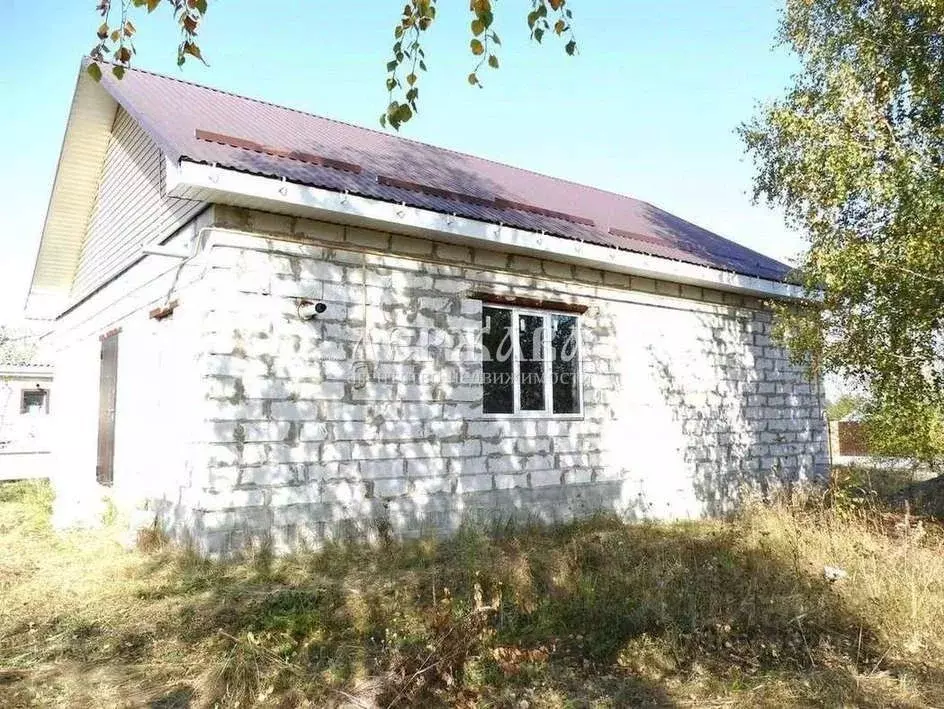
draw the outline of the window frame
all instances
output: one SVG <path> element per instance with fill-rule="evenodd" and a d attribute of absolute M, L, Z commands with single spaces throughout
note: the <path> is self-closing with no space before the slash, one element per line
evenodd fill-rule
<path fill-rule="evenodd" d="M 49 402 L 50 396 L 49 388 L 38 386 L 36 387 L 25 387 L 21 389 L 20 398 L 20 416 L 41 415 L 45 416 L 49 414 L 50 406 Z M 43 393 L 42 409 L 36 414 L 31 414 L 26 404 L 28 394 Z"/>
<path fill-rule="evenodd" d="M 582 332 L 582 313 L 561 310 L 524 307 L 506 304 L 483 302 L 482 308 L 506 310 L 511 312 L 512 352 L 512 395 L 513 411 L 509 413 L 489 413 L 484 411 L 484 378 L 482 382 L 483 391 L 482 410 L 483 418 L 496 420 L 517 418 L 567 420 L 583 420 L 585 416 L 584 401 L 584 356 Z M 576 338 L 578 389 L 578 411 L 574 413 L 555 413 L 553 409 L 553 362 L 552 355 L 553 337 L 552 328 L 548 326 L 554 315 L 576 319 Z M 522 410 L 520 404 L 520 319 L 521 315 L 538 316 L 545 320 L 543 331 L 544 396 L 545 410 Z"/>

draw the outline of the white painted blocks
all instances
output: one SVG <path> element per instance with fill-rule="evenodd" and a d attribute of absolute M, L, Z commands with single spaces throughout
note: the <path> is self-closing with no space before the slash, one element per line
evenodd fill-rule
<path fill-rule="evenodd" d="M 819 404 L 813 388 L 770 339 L 767 313 L 747 310 L 708 291 L 602 274 L 598 271 L 398 236 L 295 220 L 296 234 L 322 235 L 326 245 L 307 253 L 297 244 L 260 239 L 260 252 L 241 247 L 214 262 L 213 289 L 201 331 L 188 340 L 200 372 L 194 398 L 204 425 L 192 428 L 204 447 L 202 477 L 211 492 L 189 491 L 195 510 L 220 507 L 258 520 L 256 509 L 273 510 L 268 519 L 278 526 L 278 505 L 306 505 L 292 514 L 315 531 L 349 519 L 370 528 L 369 520 L 388 515 L 398 532 L 415 532 L 431 519 L 456 520 L 472 508 L 495 516 L 532 513 L 541 518 L 566 518 L 596 508 L 630 510 L 627 501 L 645 497 L 651 514 L 666 517 L 718 513 L 723 507 L 702 488 L 727 476 L 764 475 L 773 467 L 806 476 L 824 460 Z M 492 419 L 481 414 L 480 355 L 476 341 L 483 304 L 466 296 L 480 290 L 586 304 L 589 308 L 582 321 L 584 413 L 573 419 L 519 417 Z M 295 300 L 306 293 L 329 304 L 324 320 L 300 323 Z M 395 336 L 407 340 L 400 350 L 387 346 Z M 268 228 L 287 227 L 277 219 Z"/>

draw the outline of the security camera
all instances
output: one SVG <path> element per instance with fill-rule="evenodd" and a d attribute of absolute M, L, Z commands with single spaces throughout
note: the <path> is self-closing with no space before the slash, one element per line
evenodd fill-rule
<path fill-rule="evenodd" d="M 315 303 L 308 301 L 303 301 L 299 303 L 298 312 L 299 317 L 304 320 L 310 320 L 325 312 L 327 308 L 326 304 L 322 302 Z"/>

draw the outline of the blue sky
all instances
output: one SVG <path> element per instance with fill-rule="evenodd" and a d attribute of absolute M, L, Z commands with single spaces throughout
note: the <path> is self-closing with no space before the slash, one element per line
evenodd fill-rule
<path fill-rule="evenodd" d="M 635 196 L 777 258 L 789 259 L 803 248 L 803 239 L 787 230 L 778 214 L 750 203 L 752 169 L 733 130 L 751 115 L 758 102 L 777 97 L 788 83 L 795 60 L 773 46 L 780 0 L 572 0 L 581 54 L 569 59 L 557 42 L 531 46 L 524 21 L 528 0 L 498 0 L 496 27 L 503 40 L 501 70 L 483 73 L 484 90 L 472 89 L 464 81 L 474 62 L 468 51 L 468 14 L 465 0 L 440 0 L 439 18 L 426 43 L 430 73 L 422 78 L 420 114 L 401 132 L 416 139 Z M 261 3 L 256 0 L 212 0 L 201 43 L 210 68 L 191 62 L 181 71 L 175 65 L 176 32 L 167 6 L 138 23 L 138 66 L 373 128 L 386 101 L 384 67 L 401 3 L 396 0 L 351 0 L 341 3 L 307 0 Z M 6 167 L 0 173 L 4 207 L 0 212 L 0 320 L 15 318 L 23 306 L 56 165 L 79 60 L 93 42 L 97 20 L 93 0 L 0 0 L 0 15 L 7 39 L 0 48 L 0 150 Z"/>

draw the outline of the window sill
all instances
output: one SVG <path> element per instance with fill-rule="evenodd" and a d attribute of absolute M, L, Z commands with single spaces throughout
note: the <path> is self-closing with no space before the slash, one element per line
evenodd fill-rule
<path fill-rule="evenodd" d="M 519 412 L 521 413 L 501 414 L 482 414 L 482 420 L 493 420 L 497 421 L 521 419 L 530 420 L 549 420 L 572 421 L 580 421 L 584 419 L 584 413 L 574 414 L 558 414 L 543 412 Z"/>

